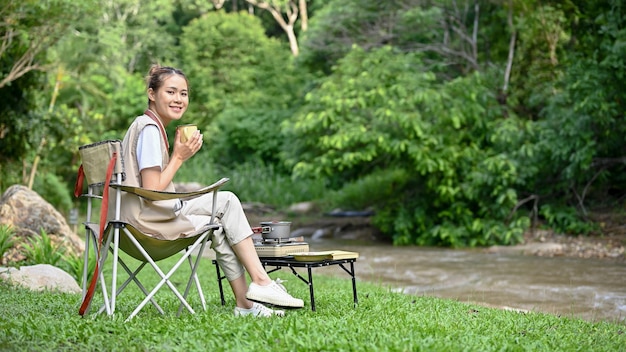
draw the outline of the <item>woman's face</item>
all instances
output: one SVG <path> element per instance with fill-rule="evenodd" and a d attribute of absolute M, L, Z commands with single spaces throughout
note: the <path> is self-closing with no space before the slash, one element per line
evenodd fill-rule
<path fill-rule="evenodd" d="M 162 85 L 156 92 L 150 88 L 148 92 L 150 103 L 150 108 L 154 110 L 160 117 L 162 122 L 166 127 L 171 121 L 181 119 L 188 106 L 189 100 L 187 83 L 184 77 L 174 74 L 173 74 L 164 80 Z"/>

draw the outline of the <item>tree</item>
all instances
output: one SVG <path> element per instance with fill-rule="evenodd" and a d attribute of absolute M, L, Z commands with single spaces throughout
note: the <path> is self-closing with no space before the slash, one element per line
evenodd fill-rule
<path fill-rule="evenodd" d="M 308 13 L 307 0 L 299 0 L 298 6 L 299 8 L 301 20 L 301 28 L 303 32 L 306 32 L 308 28 L 309 17 Z"/>
<path fill-rule="evenodd" d="M 398 13 L 401 9 L 414 8 L 420 1 L 416 0 L 399 1 L 397 0 L 385 1 L 365 0 L 345 1 L 331 0 L 322 8 L 317 11 L 307 32 L 303 34 L 301 41 L 302 55 L 297 59 L 301 64 L 313 71 L 320 71 L 330 75 L 331 68 L 338 60 L 349 52 L 354 44 L 367 50 L 385 45 L 393 45 L 396 34 L 395 30 L 398 20 Z"/>
<path fill-rule="evenodd" d="M 52 47 L 63 35 L 67 34 L 69 29 L 91 8 L 94 2 L 83 2 L 77 3 L 70 0 L 55 0 L 42 3 L 36 0 L 8 0 L 0 10 L 0 57 L 6 66 L 1 67 L 0 89 L 31 71 L 44 71 L 47 66 L 42 56 L 48 48 Z"/>
<path fill-rule="evenodd" d="M 625 51 L 626 33 L 626 19 L 623 15 L 623 2 L 614 0 L 603 3 L 590 3 L 581 1 L 573 11 L 584 15 L 568 28 L 570 41 L 566 42 L 567 50 L 560 49 L 561 56 L 546 55 L 543 60 L 559 68 L 559 76 L 538 92 L 548 92 L 543 98 L 544 105 L 538 114 L 541 118 L 536 123 L 537 133 L 536 142 L 537 148 L 535 161 L 545 165 L 533 191 L 541 190 L 545 193 L 558 195 L 558 205 L 575 207 L 583 219 L 589 219 L 590 211 L 594 205 L 609 206 L 618 205 L 626 192 L 626 180 L 624 173 L 626 166 L 626 156 L 623 145 L 623 137 L 626 132 L 624 121 L 626 114 L 626 87 L 624 79 L 626 75 Z"/>
<path fill-rule="evenodd" d="M 181 56 L 190 81 L 190 106 L 187 116 L 204 131 L 212 131 L 203 134 L 212 141 L 205 144 L 217 155 L 221 155 L 220 162 L 225 163 L 239 162 L 256 157 L 275 162 L 278 158 L 282 140 L 280 124 L 291 112 L 298 102 L 299 93 L 304 85 L 305 75 L 294 71 L 291 56 L 279 39 L 266 37 L 260 19 L 244 12 L 232 13 L 216 11 L 194 20 L 185 28 L 181 37 Z"/>
<path fill-rule="evenodd" d="M 133 0 L 116 0 L 101 3 L 99 8 L 102 12 L 91 21 L 86 21 L 70 36 L 63 38 L 49 54 L 57 62 L 62 62 L 63 78 L 57 106 L 67 106 L 66 113 L 73 112 L 82 123 L 102 129 L 93 133 L 81 133 L 83 143 L 90 143 L 96 135 L 102 137 L 103 133 L 114 138 L 121 138 L 132 119 L 143 111 L 147 105 L 144 78 L 151 64 L 156 63 L 177 66 L 175 33 L 180 32 L 175 26 L 173 16 L 174 10 L 173 1 L 167 0 L 144 2 Z"/>
<path fill-rule="evenodd" d="M 291 159 L 295 174 L 330 178 L 335 189 L 370 178 L 377 180 L 367 191 L 368 196 L 386 189 L 385 197 L 371 197 L 371 203 L 359 204 L 376 208 L 374 223 L 398 244 L 423 244 L 458 246 L 517 242 L 529 220 L 523 212 L 510 217 L 509 212 L 517 202 L 517 194 L 520 172 L 515 166 L 515 161 L 507 157 L 510 145 L 499 146 L 491 141 L 500 138 L 507 140 L 517 132 L 515 117 L 509 116 L 512 126 L 502 121 L 502 112 L 488 77 L 476 74 L 441 83 L 422 61 L 419 53 L 402 53 L 388 46 L 368 51 L 356 47 L 339 62 L 332 74 L 320 82 L 320 86 L 307 94 L 306 103 L 294 118 L 284 123 L 297 143 L 291 145 Z"/>
<path fill-rule="evenodd" d="M 143 3 L 135 0 L 113 0 L 102 2 L 66 2 L 57 0 L 42 2 L 10 2 L 14 18 L 22 18 L 12 33 L 21 30 L 22 35 L 16 37 L 29 45 L 23 47 L 41 47 L 40 42 L 46 43 L 48 49 L 37 57 L 37 66 L 46 68 L 47 81 L 43 71 L 35 85 L 28 86 L 28 91 L 14 92 L 16 88 L 33 79 L 25 80 L 29 73 L 12 83 L 12 87 L 5 87 L 17 100 L 20 94 L 37 102 L 30 105 L 23 97 L 18 104 L 10 104 L 4 109 L 17 111 L 26 108 L 18 113 L 1 113 L 0 118 L 0 129 L 12 127 L 0 149 L 17 153 L 3 153 L 24 161 L 25 173 L 34 175 L 36 165 L 46 169 L 54 169 L 64 176 L 75 171 L 71 160 L 76 156 L 77 146 L 102 138 L 121 138 L 130 120 L 146 106 L 143 76 L 152 62 L 172 63 L 174 50 L 162 50 L 162 47 L 174 47 L 174 40 L 164 28 L 172 24 L 173 2 L 166 0 Z M 21 62 L 5 55 L 0 61 L 5 66 Z M 41 165 L 37 162 L 44 155 Z M 30 75 L 39 71 L 31 70 Z M 29 20 L 26 15 L 35 17 Z"/>
<path fill-rule="evenodd" d="M 273 17 L 287 35 L 291 51 L 294 56 L 299 56 L 299 48 L 294 26 L 300 11 L 304 11 L 306 15 L 306 0 L 270 0 L 266 1 L 252 0 L 245 0 L 249 3 L 255 6 L 270 12 Z M 284 12 L 285 17 L 282 16 Z"/>
<path fill-rule="evenodd" d="M 0 163 L 7 167 L 0 171 L 9 182 L 16 182 L 16 179 L 8 174 L 13 167 L 9 167 L 14 161 L 23 161 L 21 182 L 29 182 L 28 160 L 36 160 L 42 146 L 46 145 L 45 135 L 50 127 L 55 125 L 54 117 L 50 114 L 49 107 L 52 103 L 53 89 L 46 86 L 45 72 L 49 70 L 54 71 L 55 66 L 49 55 L 49 51 L 58 41 L 80 25 L 79 19 L 89 19 L 95 12 L 95 1 L 85 1 L 78 3 L 65 0 L 58 0 L 41 2 L 32 0 L 18 1 L 11 0 L 4 3 L 1 9 L 0 34 L 0 93 L 5 101 L 0 108 Z M 31 167 L 34 172 L 36 164 Z"/>

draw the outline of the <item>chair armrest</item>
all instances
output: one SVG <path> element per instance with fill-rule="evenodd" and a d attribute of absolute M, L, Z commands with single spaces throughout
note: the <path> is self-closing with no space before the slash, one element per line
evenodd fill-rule
<path fill-rule="evenodd" d="M 110 187 L 137 195 L 151 201 L 165 200 L 183 198 L 193 198 L 219 189 L 224 184 L 230 180 L 227 178 L 223 178 L 218 181 L 208 186 L 195 191 L 185 192 L 170 192 L 150 190 L 139 187 L 128 186 L 110 183 Z"/>

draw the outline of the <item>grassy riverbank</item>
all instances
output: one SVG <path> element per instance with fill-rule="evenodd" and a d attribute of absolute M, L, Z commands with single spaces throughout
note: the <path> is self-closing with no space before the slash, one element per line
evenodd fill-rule
<path fill-rule="evenodd" d="M 121 301 L 118 305 L 118 314 L 113 319 L 105 316 L 81 318 L 77 313 L 79 295 L 52 293 L 37 293 L 0 284 L 0 351 L 75 351 L 92 350 L 115 351 L 193 351 L 200 350 L 223 351 L 373 351 L 382 350 L 397 351 L 416 350 L 439 351 L 492 351 L 496 350 L 519 351 L 617 351 L 626 346 L 626 326 L 604 322 L 593 323 L 573 318 L 534 313 L 521 313 L 495 309 L 448 300 L 392 293 L 386 287 L 358 281 L 359 305 L 353 309 L 350 280 L 314 274 L 317 311 L 313 312 L 308 307 L 308 287 L 289 272 L 280 272 L 282 279 L 288 279 L 286 285 L 294 295 L 304 298 L 307 303 L 304 309 L 288 311 L 285 317 L 260 319 L 232 316 L 232 293 L 227 292 L 227 306 L 221 307 L 213 267 L 207 259 L 200 271 L 209 310 L 177 317 L 173 313 L 177 306 L 173 295 L 164 290 L 156 297 L 169 314 L 162 316 L 149 306 L 128 323 L 122 322 L 134 307 Z M 121 297 L 138 302 L 141 293 L 134 289 Z M 199 301 L 195 296 L 191 306 L 200 308 Z M 156 278 L 148 275 L 147 282 L 156 282 Z M 172 281 L 180 283 L 185 279 L 181 276 Z"/>

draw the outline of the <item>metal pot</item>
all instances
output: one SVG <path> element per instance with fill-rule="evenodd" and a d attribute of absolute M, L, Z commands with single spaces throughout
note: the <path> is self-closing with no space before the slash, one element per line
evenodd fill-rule
<path fill-rule="evenodd" d="M 261 226 L 261 230 L 262 238 L 267 239 L 286 239 L 290 238 L 291 232 L 290 230 L 291 222 L 281 221 L 274 221 L 270 222 L 260 222 Z"/>

